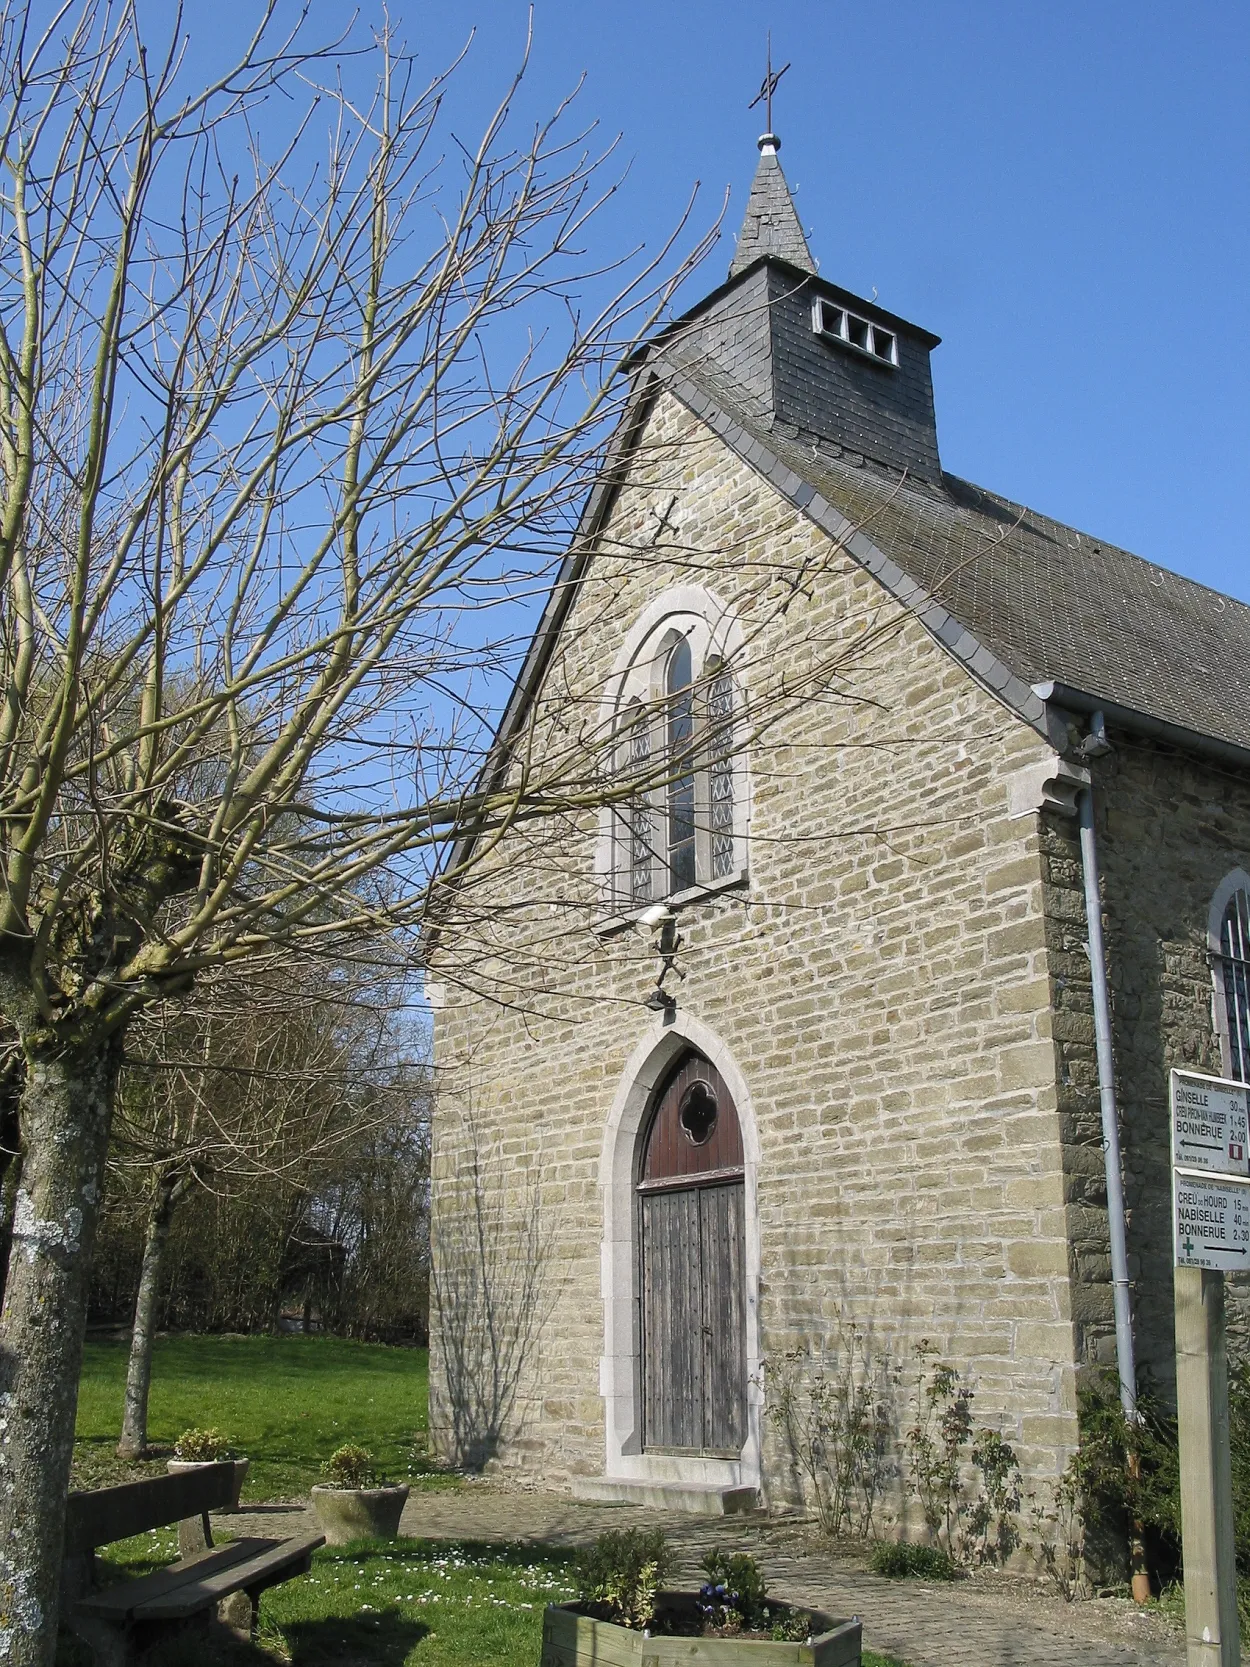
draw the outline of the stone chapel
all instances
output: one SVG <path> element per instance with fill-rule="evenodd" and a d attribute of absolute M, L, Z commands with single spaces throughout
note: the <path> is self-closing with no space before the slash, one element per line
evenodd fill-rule
<path fill-rule="evenodd" d="M 1250 1081 L 1250 607 L 943 470 L 929 364 L 939 338 L 818 273 L 781 170 L 776 136 L 766 134 L 727 280 L 635 355 L 624 418 L 520 672 L 488 770 L 499 785 L 593 735 L 603 779 L 639 784 L 603 805 L 572 793 L 557 815 L 494 832 L 464 871 L 465 953 L 448 931 L 430 958 L 438 1091 L 433 1152 L 431 1424 L 445 1455 L 588 1495 L 716 1512 L 794 1497 L 795 1469 L 769 1413 L 770 1361 L 836 1359 L 850 1339 L 906 1376 L 924 1338 L 975 1387 L 977 1416 L 1012 1442 L 1028 1485 L 1057 1478 L 1077 1441 L 1077 1384 L 1098 1366 L 1151 1375 L 1166 1393 L 1173 1371 L 1167 1072 L 1177 1066 Z"/>

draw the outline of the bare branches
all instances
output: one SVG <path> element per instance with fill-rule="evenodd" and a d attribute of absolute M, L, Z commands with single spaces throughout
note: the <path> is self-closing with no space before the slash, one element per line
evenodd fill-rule
<path fill-rule="evenodd" d="M 580 245 L 613 184 L 565 108 L 518 141 L 512 112 L 524 63 L 470 151 L 438 151 L 448 70 L 423 80 L 385 27 L 370 45 L 307 46 L 301 25 L 283 34 L 271 0 L 240 58 L 208 87 L 187 89 L 180 19 L 154 54 L 132 8 L 87 0 L 36 39 L 25 8 L 0 13 L 0 70 L 7 97 L 0 147 L 0 581 L 5 587 L 0 725 L 0 954 L 44 1027 L 106 1035 L 151 1001 L 271 943 L 326 942 L 356 930 L 419 922 L 441 846 L 465 821 L 515 811 L 470 792 L 489 738 L 490 689 L 510 672 L 525 610 L 569 536 L 622 393 L 621 368 L 708 240 L 616 264 L 586 257 Z M 283 85 L 309 94 L 268 158 L 250 114 L 265 91 Z M 324 151 L 314 157 L 313 109 L 332 114 Z M 360 52 L 376 66 L 366 94 Z M 561 797 L 553 778 L 535 804 Z"/>
<path fill-rule="evenodd" d="M 115 1116 L 111 1164 L 129 1176 L 176 1177 L 215 1192 L 233 1192 L 258 1180 L 281 1181 L 301 1191 L 336 1153 L 387 1127 L 403 1127 L 428 1097 L 428 1068 L 419 1060 L 424 1049 L 395 1022 L 403 1003 L 403 963 L 383 945 L 373 944 L 369 964 L 329 966 L 322 962 L 271 956 L 237 972 L 202 980 L 193 1004 L 159 1004 L 133 1028 Z"/>

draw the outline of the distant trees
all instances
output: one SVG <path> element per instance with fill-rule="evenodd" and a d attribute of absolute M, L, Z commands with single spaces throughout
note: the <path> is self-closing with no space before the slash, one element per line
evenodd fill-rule
<path fill-rule="evenodd" d="M 428 1071 L 420 1060 L 424 1041 L 401 1026 L 402 974 L 387 968 L 384 945 L 374 945 L 369 967 L 284 958 L 204 980 L 189 1003 L 155 1008 L 132 1031 L 114 1119 L 99 1271 L 111 1278 L 114 1307 L 123 1292 L 133 1297 L 131 1352 L 119 1452 L 133 1458 L 146 1450 L 152 1339 L 161 1314 L 173 1312 L 182 1323 L 249 1327 L 275 1325 L 282 1302 L 298 1294 L 341 1329 L 368 1330 L 367 1311 L 422 1314 L 424 1269 L 425 1200 L 428 1177 Z M 368 1296 L 365 1287 L 375 1265 L 386 1295 Z M 184 1216 L 190 1229 L 179 1236 L 170 1265 L 171 1232 Z"/>

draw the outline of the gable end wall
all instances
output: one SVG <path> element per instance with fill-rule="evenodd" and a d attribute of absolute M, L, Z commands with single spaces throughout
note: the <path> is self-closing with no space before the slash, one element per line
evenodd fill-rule
<path fill-rule="evenodd" d="M 809 584 L 755 635 L 744 672 L 787 656 L 798 670 L 818 645 L 868 643 L 845 666 L 856 700 L 831 695 L 789 716 L 754 755 L 750 886 L 684 909 L 679 1005 L 722 1041 L 750 1089 L 759 1137 L 760 1336 L 765 1356 L 835 1344 L 853 1324 L 900 1373 L 895 1433 L 905 1429 L 915 1343 L 927 1337 L 976 1384 L 976 1414 L 1015 1443 L 1029 1478 L 1053 1480 L 1074 1444 L 1076 1340 L 1071 1306 L 1069 1224 L 1040 816 L 1013 813 L 1012 786 L 1052 755 L 1038 735 L 1000 706 L 860 569 L 667 395 L 660 398 L 645 449 L 616 501 L 605 549 L 647 548 L 646 562 L 605 554 L 592 561 L 539 702 L 536 737 L 604 685 L 626 630 L 666 584 L 701 582 L 761 620 L 760 575 L 806 572 Z M 435 1026 L 440 1090 L 434 1149 L 432 1423 L 444 1450 L 551 1484 L 602 1474 L 604 1307 L 600 1162 L 606 1119 L 629 1059 L 655 1020 L 641 1005 L 656 970 L 638 933 L 596 933 L 593 815 L 504 840 L 492 876 L 474 881 L 473 904 L 507 903 L 497 935 L 487 926 L 441 971 L 451 995 Z M 776 1499 L 792 1489 L 792 1472 L 765 1417 L 764 1487 Z M 676 491 L 680 546 L 652 548 L 652 504 Z M 508 1006 L 456 991 L 458 976 L 482 990 L 507 974 Z"/>

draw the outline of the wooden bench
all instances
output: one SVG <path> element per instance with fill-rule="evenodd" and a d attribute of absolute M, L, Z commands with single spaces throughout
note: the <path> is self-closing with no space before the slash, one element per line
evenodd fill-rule
<path fill-rule="evenodd" d="M 247 1537 L 214 1547 L 208 1512 L 231 1505 L 234 1466 L 227 1462 L 103 1489 L 70 1493 L 68 1502 L 62 1594 L 63 1622 L 91 1648 L 102 1667 L 124 1667 L 167 1633 L 189 1625 L 208 1626 L 214 1615 L 238 1631 L 250 1632 L 255 1624 L 256 1605 L 262 1591 L 309 1569 L 313 1551 L 325 1542 L 320 1534 L 281 1539 Z M 180 1560 L 147 1576 L 96 1587 L 96 1548 L 178 1522 Z"/>

